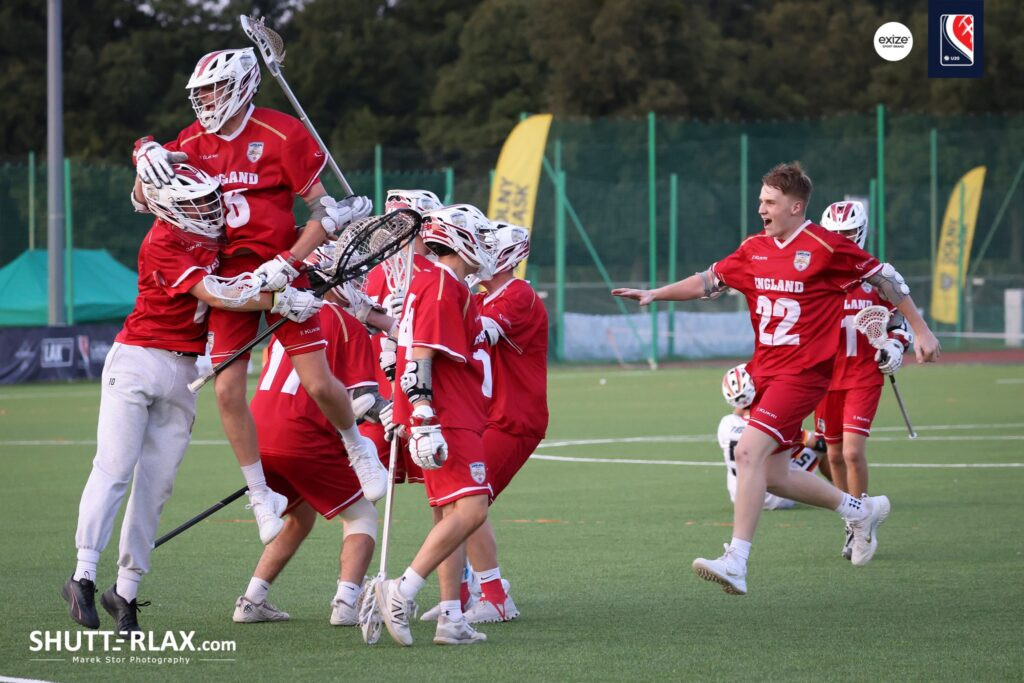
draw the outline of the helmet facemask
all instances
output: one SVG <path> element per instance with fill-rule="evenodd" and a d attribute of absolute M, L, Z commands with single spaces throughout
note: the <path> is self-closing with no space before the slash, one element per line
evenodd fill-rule
<path fill-rule="evenodd" d="M 170 182 L 159 188 L 143 183 L 143 190 L 147 205 L 154 215 L 162 220 L 188 232 L 215 239 L 222 237 L 225 223 L 224 207 L 219 182 L 194 167 L 184 164 L 177 164 L 175 168 L 175 175 Z"/>

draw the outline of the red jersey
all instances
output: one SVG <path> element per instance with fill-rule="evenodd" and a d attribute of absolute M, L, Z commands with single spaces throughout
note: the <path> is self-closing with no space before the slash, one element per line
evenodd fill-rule
<path fill-rule="evenodd" d="M 414 276 L 406 298 L 398 335 L 397 372 L 402 373 L 414 347 L 431 348 L 437 351 L 432 360 L 432 405 L 442 426 L 449 429 L 467 429 L 481 435 L 486 423 L 486 402 L 491 396 L 491 364 L 476 304 L 467 286 L 450 268 L 438 263 L 422 270 Z M 411 406 L 404 393 L 399 390 L 394 401 L 394 422 L 409 425 Z"/>
<path fill-rule="evenodd" d="M 295 219 L 293 208 L 295 196 L 305 194 L 316 183 L 327 159 L 299 119 L 274 110 L 250 107 L 242 127 L 232 135 L 227 137 L 205 131 L 198 120 L 182 131 L 166 148 L 187 153 L 189 163 L 220 180 L 224 196 L 227 244 L 222 253 L 229 255 L 244 248 L 267 260 L 290 248 L 296 240 Z"/>
<path fill-rule="evenodd" d="M 378 265 L 368 273 L 364 288 L 365 293 L 378 304 L 382 304 L 385 298 L 391 293 L 382 266 Z M 383 397 L 390 400 L 392 392 L 392 384 L 387 379 L 384 373 L 376 362 L 375 370 L 379 391 Z M 413 260 L 413 275 L 425 268 L 431 267 L 432 263 L 427 257 L 416 253 Z M 381 350 L 381 342 L 386 333 L 371 336 L 375 358 L 379 358 Z"/>
<path fill-rule="evenodd" d="M 133 309 L 115 340 L 124 344 L 190 353 L 203 353 L 206 347 L 208 305 L 188 292 L 191 288 L 218 268 L 218 250 L 222 243 L 183 230 L 157 219 L 144 239 L 138 254 L 138 295 Z"/>
<path fill-rule="evenodd" d="M 743 293 L 746 297 L 755 334 L 755 352 L 747 370 L 752 376 L 771 376 L 797 373 L 833 359 L 836 351 L 835 336 L 843 310 L 844 292 L 881 268 L 881 263 L 847 238 L 806 220 L 784 243 L 764 233 L 750 237 L 732 254 L 711 267 L 724 284 Z"/>
<path fill-rule="evenodd" d="M 493 397 L 488 410 L 488 426 L 510 434 L 544 438 L 549 418 L 546 397 L 548 338 L 548 318 L 546 310 L 538 295 L 528 283 L 518 278 L 513 278 L 492 292 L 477 294 L 477 301 L 481 315 L 491 319 L 501 328 L 501 339 L 491 349 L 493 377 Z"/>
<path fill-rule="evenodd" d="M 881 297 L 873 286 L 865 281 L 853 288 L 846 295 L 839 339 L 839 346 L 835 359 L 830 390 L 842 390 L 875 385 L 883 383 L 883 377 L 874 358 L 876 350 L 868 341 L 866 335 L 858 333 L 854 325 L 855 316 L 861 310 L 870 306 L 880 305 L 890 307 L 889 303 Z"/>
<path fill-rule="evenodd" d="M 296 457 L 319 457 L 323 454 L 336 455 L 343 447 L 340 435 L 302 386 L 289 358 L 280 342 L 275 340 L 271 346 L 270 358 L 260 377 L 257 390 L 250 405 L 256 426 L 260 452 L 272 455 Z M 348 389 L 375 384 L 372 371 L 373 359 L 368 333 L 360 322 L 335 304 L 325 303 L 319 314 L 321 328 L 327 343 L 327 358 L 332 372 Z"/>

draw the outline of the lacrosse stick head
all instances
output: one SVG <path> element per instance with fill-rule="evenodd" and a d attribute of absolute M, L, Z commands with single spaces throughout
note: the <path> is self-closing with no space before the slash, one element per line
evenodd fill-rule
<path fill-rule="evenodd" d="M 158 188 L 151 184 L 143 183 L 142 188 L 146 203 L 151 212 L 162 220 L 185 231 L 213 239 L 218 239 L 223 236 L 225 218 L 220 183 L 199 169 L 186 164 L 174 164 L 175 176 Z"/>
<path fill-rule="evenodd" d="M 330 288 L 349 281 L 359 282 L 363 280 L 371 269 L 400 251 L 414 239 L 420 229 L 420 216 L 415 211 L 404 209 L 383 216 L 373 217 L 355 222 L 347 227 L 338 238 L 331 280 L 324 287 Z M 325 289 L 317 291 L 322 294 Z"/>
<path fill-rule="evenodd" d="M 285 56 L 284 42 L 279 34 L 266 26 L 265 17 L 257 19 L 251 16 L 241 15 L 239 19 L 243 30 L 259 50 L 270 72 L 275 76 L 280 72 Z"/>
<path fill-rule="evenodd" d="M 231 278 L 209 275 L 204 277 L 203 284 L 208 292 L 219 299 L 223 304 L 231 308 L 237 308 L 259 297 L 263 280 L 250 271 Z"/>
<path fill-rule="evenodd" d="M 855 329 L 865 335 L 873 348 L 881 348 L 888 337 L 887 326 L 892 313 L 885 306 L 875 305 L 863 309 L 857 313 L 854 319 Z"/>
<path fill-rule="evenodd" d="M 186 86 L 189 93 L 189 99 L 198 120 L 206 131 L 212 133 L 219 131 L 228 120 L 251 101 L 258 89 L 260 82 L 260 71 L 257 59 L 252 48 L 215 51 L 204 55 L 198 62 Z"/>
<path fill-rule="evenodd" d="M 376 586 L 383 578 L 378 575 L 365 582 L 364 587 L 357 601 L 358 622 L 363 635 L 364 642 L 369 645 L 373 645 L 377 643 L 381 635 L 383 624 L 378 612 L 376 594 Z"/>
<path fill-rule="evenodd" d="M 411 268 L 411 254 L 406 250 L 398 252 L 381 262 L 380 266 L 383 272 L 388 290 L 392 293 L 404 293 L 406 285 L 406 277 Z M 378 250 L 385 246 L 391 237 L 389 231 L 381 230 L 376 232 L 371 239 L 371 249 Z"/>

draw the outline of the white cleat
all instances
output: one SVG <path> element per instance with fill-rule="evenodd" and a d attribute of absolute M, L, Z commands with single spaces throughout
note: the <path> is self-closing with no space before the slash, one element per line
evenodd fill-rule
<path fill-rule="evenodd" d="M 361 435 L 358 445 L 347 449 L 348 459 L 359 480 L 364 496 L 371 502 L 376 502 L 385 496 L 387 489 L 388 470 L 384 467 L 378 455 L 375 443 L 370 439 Z"/>
<path fill-rule="evenodd" d="M 250 503 L 245 507 L 252 510 L 259 528 L 260 541 L 265 545 L 271 543 L 277 536 L 285 524 L 281 517 L 288 505 L 288 498 L 269 489 L 262 493 L 249 494 Z"/>
<path fill-rule="evenodd" d="M 862 499 L 868 507 L 868 513 L 863 520 L 848 522 L 853 535 L 852 544 L 851 561 L 854 566 L 864 566 L 872 559 L 877 549 L 877 529 L 887 518 L 891 510 L 890 500 L 885 496 L 868 497 L 864 495 Z"/>
<path fill-rule="evenodd" d="M 841 552 L 841 556 L 848 561 L 852 559 L 853 535 L 852 529 L 848 523 L 845 526 L 845 540 Z"/>
<path fill-rule="evenodd" d="M 795 501 L 770 494 L 766 494 L 763 506 L 763 510 L 774 510 L 791 509 L 795 507 Z"/>
<path fill-rule="evenodd" d="M 442 615 L 438 619 L 434 640 L 434 644 L 451 645 L 462 645 L 486 642 L 487 636 L 475 630 L 468 622 L 464 616 L 457 621 L 451 621 L 446 617 Z"/>
<path fill-rule="evenodd" d="M 463 608 L 464 615 L 474 608 L 480 600 L 482 593 L 479 581 L 471 581 L 469 586 L 470 594 L 469 600 Z M 441 610 L 439 603 L 420 616 L 420 621 L 437 621 Z M 510 586 L 509 582 L 505 579 L 501 579 L 504 592 L 508 593 Z"/>
<path fill-rule="evenodd" d="M 739 562 L 731 557 L 732 551 L 729 545 L 725 543 L 725 554 L 717 559 L 711 560 L 703 558 L 697 558 L 692 565 L 693 569 L 698 576 L 706 580 L 720 584 L 725 592 L 732 595 L 745 595 L 747 591 L 745 578 L 746 574 L 745 568 L 741 567 Z"/>
<path fill-rule="evenodd" d="M 390 580 L 380 581 L 375 584 L 375 592 L 377 603 L 377 609 L 383 623 L 394 640 L 404 646 L 410 646 L 414 643 L 408 620 L 416 614 L 417 607 L 415 602 L 404 598 L 399 591 L 400 578 Z"/>
<path fill-rule="evenodd" d="M 507 595 L 506 599 L 502 605 L 498 605 L 486 599 L 482 599 L 464 613 L 465 620 L 470 624 L 483 623 L 493 623 L 510 621 L 518 618 L 520 614 L 511 596 Z"/>
<path fill-rule="evenodd" d="M 266 601 L 255 603 L 243 595 L 239 597 L 235 604 L 235 608 L 232 620 L 237 623 L 253 623 L 286 621 L 291 618 L 288 613 L 278 609 Z"/>
<path fill-rule="evenodd" d="M 354 626 L 358 624 L 359 620 L 358 599 L 355 604 L 349 604 L 339 598 L 336 598 L 331 601 L 331 606 L 332 610 L 330 618 L 330 624 L 334 626 Z"/>

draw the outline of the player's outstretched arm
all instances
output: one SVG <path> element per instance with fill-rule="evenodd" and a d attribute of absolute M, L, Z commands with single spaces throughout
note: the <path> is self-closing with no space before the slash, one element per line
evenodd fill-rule
<path fill-rule="evenodd" d="M 918 363 L 936 362 L 941 354 L 941 346 L 937 338 L 931 330 L 917 308 L 911 296 L 908 295 L 897 304 L 897 310 L 904 315 L 914 333 L 913 345 Z"/>
<path fill-rule="evenodd" d="M 696 274 L 687 278 L 663 287 L 655 289 L 641 289 L 621 288 L 613 289 L 611 293 L 614 296 L 636 300 L 643 307 L 655 301 L 685 301 L 703 298 L 705 294 L 704 277 L 700 274 Z"/>

